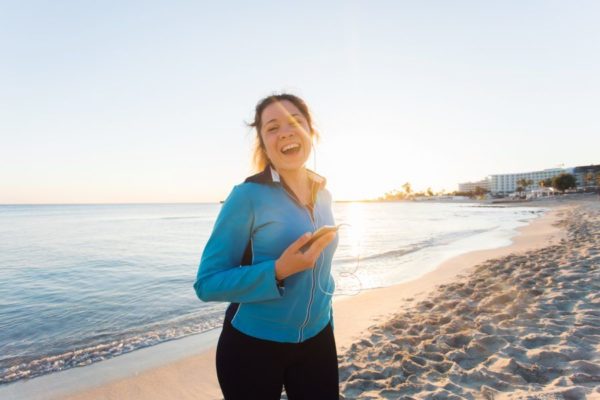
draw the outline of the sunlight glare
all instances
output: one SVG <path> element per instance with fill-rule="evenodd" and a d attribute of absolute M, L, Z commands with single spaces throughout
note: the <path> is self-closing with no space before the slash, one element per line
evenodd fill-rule
<path fill-rule="evenodd" d="M 349 241 L 351 248 L 351 253 L 352 257 L 357 257 L 361 256 L 362 242 L 365 236 L 365 214 L 364 210 L 365 204 L 358 202 L 349 203 L 348 216 L 348 225 L 349 223 L 348 231 Z"/>

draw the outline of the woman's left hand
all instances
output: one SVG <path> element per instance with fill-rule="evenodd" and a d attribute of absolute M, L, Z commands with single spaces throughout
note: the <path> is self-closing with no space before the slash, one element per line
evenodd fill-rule
<path fill-rule="evenodd" d="M 312 235 L 309 232 L 303 235 L 289 246 L 275 263 L 276 275 L 277 280 L 282 280 L 289 276 L 307 269 L 314 268 L 316 261 L 322 252 L 336 237 L 336 232 L 331 232 L 324 235 L 315 241 L 306 252 L 299 251 L 310 239 Z"/>

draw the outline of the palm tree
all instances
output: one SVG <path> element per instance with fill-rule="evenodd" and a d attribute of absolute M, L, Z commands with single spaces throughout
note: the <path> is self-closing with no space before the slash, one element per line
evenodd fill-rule
<path fill-rule="evenodd" d="M 590 185 L 589 184 L 594 182 L 594 173 L 592 172 L 588 172 L 584 177 L 584 184 L 586 188 Z"/>
<path fill-rule="evenodd" d="M 527 188 L 533 184 L 533 182 L 531 179 L 527 179 L 523 178 L 524 179 L 520 179 L 517 181 L 517 185 L 519 185 L 522 189 L 522 191 L 526 191 Z"/>
<path fill-rule="evenodd" d="M 523 178 L 516 181 L 517 185 L 516 192 L 518 192 L 520 196 L 524 190 L 524 189 L 526 186 L 527 180 Z"/>
<path fill-rule="evenodd" d="M 517 191 L 520 191 L 518 190 L 519 188 L 524 186 L 525 179 L 520 179 L 516 181 L 517 185 Z"/>
<path fill-rule="evenodd" d="M 567 173 L 561 173 L 553 178 L 552 186 L 558 190 L 559 190 L 564 194 L 565 190 L 573 188 L 576 188 L 576 178 L 573 174 Z"/>
<path fill-rule="evenodd" d="M 403 194 L 396 189 L 391 190 L 393 191 L 387 192 L 385 193 L 384 198 L 386 200 L 397 200 L 401 199 L 402 195 Z"/>
<path fill-rule="evenodd" d="M 407 195 L 410 195 L 412 191 L 411 184 L 408 182 L 406 182 L 406 183 L 402 185 L 402 187 Z"/>

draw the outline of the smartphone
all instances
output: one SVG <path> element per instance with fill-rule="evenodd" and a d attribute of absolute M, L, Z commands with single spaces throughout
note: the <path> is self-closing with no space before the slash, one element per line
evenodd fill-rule
<path fill-rule="evenodd" d="M 320 228 L 315 232 L 313 234 L 309 241 L 299 249 L 302 252 L 306 252 L 315 241 L 324 235 L 330 232 L 335 232 L 339 229 L 340 225 L 334 226 L 327 226 L 327 225 Z"/>

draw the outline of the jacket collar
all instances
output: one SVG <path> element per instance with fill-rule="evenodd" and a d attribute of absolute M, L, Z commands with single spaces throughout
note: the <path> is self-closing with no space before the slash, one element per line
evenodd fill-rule
<path fill-rule="evenodd" d="M 256 174 L 249 177 L 245 179 L 245 182 L 250 182 L 263 184 L 280 183 L 287 186 L 274 167 L 269 164 L 262 172 Z M 308 176 L 311 181 L 317 190 L 323 189 L 326 184 L 326 178 L 308 169 L 307 170 Z"/>
<path fill-rule="evenodd" d="M 246 178 L 245 182 L 250 182 L 262 184 L 280 184 L 283 188 L 299 205 L 304 206 L 279 174 L 274 167 L 268 165 L 262 172 Z M 311 183 L 312 192 L 311 195 L 311 204 L 306 205 L 312 210 L 317 199 L 317 193 L 325 187 L 326 179 L 314 172 L 307 169 L 309 179 Z"/>

